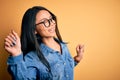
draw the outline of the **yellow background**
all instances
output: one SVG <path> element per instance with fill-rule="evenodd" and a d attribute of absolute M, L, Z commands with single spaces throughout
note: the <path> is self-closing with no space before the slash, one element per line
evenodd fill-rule
<path fill-rule="evenodd" d="M 57 15 L 58 19 L 59 30 L 60 30 L 62 36 L 65 41 L 69 42 L 68 46 L 70 50 L 72 56 L 75 56 L 75 48 L 78 43 L 86 45 L 85 46 L 85 51 L 83 60 L 81 61 L 79 65 L 75 67 L 75 73 L 74 71 L 75 78 L 73 79 L 78 80 L 120 80 L 120 0 L 1 0 L 0 3 L 0 80 L 10 80 L 10 76 L 7 72 L 7 65 L 6 61 L 7 61 L 8 54 L 4 49 L 3 45 L 4 41 L 4 39 L 11 29 L 14 29 L 20 36 L 21 20 L 24 13 L 28 8 L 33 6 L 35 5 L 39 5 L 43 6 L 47 8 Z"/>

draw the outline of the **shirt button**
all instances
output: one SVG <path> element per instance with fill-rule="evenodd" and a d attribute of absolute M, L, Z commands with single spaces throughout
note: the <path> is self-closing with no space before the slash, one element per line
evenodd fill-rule
<path fill-rule="evenodd" d="M 65 61 L 63 64 L 66 65 Z"/>
<path fill-rule="evenodd" d="M 66 75 L 67 79 L 69 76 L 70 75 Z"/>

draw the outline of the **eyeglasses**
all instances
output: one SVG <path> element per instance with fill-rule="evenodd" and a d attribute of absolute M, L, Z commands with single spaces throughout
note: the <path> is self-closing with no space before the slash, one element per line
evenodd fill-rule
<path fill-rule="evenodd" d="M 55 18 L 51 17 L 53 18 L 47 19 L 46 19 L 42 22 L 36 24 L 36 25 L 43 24 L 44 24 L 45 27 L 50 27 L 52 21 L 53 24 L 55 24 Z"/>

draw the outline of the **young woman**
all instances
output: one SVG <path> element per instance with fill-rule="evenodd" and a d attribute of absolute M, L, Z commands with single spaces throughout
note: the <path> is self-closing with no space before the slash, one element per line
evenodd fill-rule
<path fill-rule="evenodd" d="M 22 20 L 21 33 L 21 38 L 18 37 L 17 33 L 12 30 L 9 35 L 5 38 L 5 48 L 8 53 L 9 51 L 10 56 L 8 58 L 8 70 L 14 80 L 73 80 L 73 70 L 75 65 L 81 61 L 83 54 L 83 49 L 84 51 L 83 45 L 78 45 L 76 48 L 77 55 L 73 58 L 71 56 L 65 42 L 64 43 L 59 32 L 57 24 L 57 19 L 55 15 L 47 9 L 43 7 L 39 6 L 35 6 L 33 7 L 28 9 L 25 13 Z"/>

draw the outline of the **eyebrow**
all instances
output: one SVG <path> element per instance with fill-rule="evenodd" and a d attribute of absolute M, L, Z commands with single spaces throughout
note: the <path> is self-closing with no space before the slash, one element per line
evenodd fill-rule
<path fill-rule="evenodd" d="M 47 19 L 48 21 L 48 18 L 44 18 L 39 21 L 41 22 Z M 53 17 L 51 16 L 50 16 L 49 19 Z"/>

